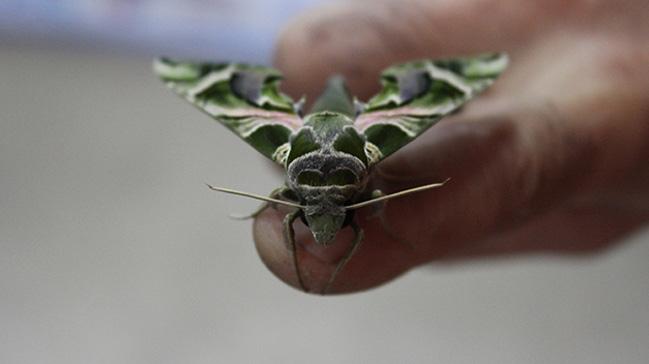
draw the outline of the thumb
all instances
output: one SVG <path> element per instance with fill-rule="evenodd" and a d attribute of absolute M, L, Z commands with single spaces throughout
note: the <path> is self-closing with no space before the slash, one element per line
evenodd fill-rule
<path fill-rule="evenodd" d="M 378 87 L 377 76 L 381 70 L 394 63 L 420 58 L 435 58 L 480 52 L 511 51 L 530 40 L 539 28 L 548 26 L 552 19 L 549 15 L 559 7 L 551 5 L 557 1 L 476 0 L 446 1 L 407 0 L 403 1 L 358 1 L 334 4 L 314 9 L 289 24 L 280 36 L 276 49 L 275 64 L 285 75 L 284 89 L 295 97 L 306 95 L 312 100 L 318 94 L 328 77 L 333 74 L 343 74 L 353 94 L 365 100 Z"/>

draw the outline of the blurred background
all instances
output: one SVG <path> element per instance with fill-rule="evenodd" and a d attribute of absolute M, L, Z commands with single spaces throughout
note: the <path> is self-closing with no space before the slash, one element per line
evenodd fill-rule
<path fill-rule="evenodd" d="M 638 233 L 614 250 L 584 258 L 532 257 L 435 266 L 416 270 L 388 285 L 368 292 L 340 297 L 314 297 L 297 292 L 276 280 L 258 259 L 252 241 L 250 223 L 229 221 L 227 213 L 252 211 L 256 202 L 212 193 L 202 183 L 207 182 L 265 194 L 282 182 L 266 161 L 246 145 L 171 94 L 150 72 L 151 58 L 156 55 L 269 63 L 274 41 L 284 23 L 319 0 L 182 0 L 3 0 L 0 9 L 0 363 L 321 363 L 344 362 L 385 363 L 403 362 L 480 363 L 646 363 L 649 356 L 649 233 Z"/>

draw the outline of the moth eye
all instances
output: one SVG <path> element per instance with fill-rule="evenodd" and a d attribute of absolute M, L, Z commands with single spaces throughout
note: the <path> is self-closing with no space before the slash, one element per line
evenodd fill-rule
<path fill-rule="evenodd" d="M 336 185 L 341 186 L 355 184 L 358 180 L 355 174 L 351 171 L 347 169 L 338 169 L 328 174 L 325 180 L 327 185 Z"/>
<path fill-rule="evenodd" d="M 325 185 L 325 184 L 320 173 L 315 171 L 304 171 L 299 174 L 296 181 L 300 184 L 312 186 L 321 186 Z"/>

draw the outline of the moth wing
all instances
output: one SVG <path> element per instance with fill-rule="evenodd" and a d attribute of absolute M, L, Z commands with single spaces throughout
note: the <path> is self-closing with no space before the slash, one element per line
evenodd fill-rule
<path fill-rule="evenodd" d="M 476 57 L 439 60 L 425 60 L 406 63 L 390 67 L 383 72 L 381 78 L 382 90 L 368 101 L 362 108 L 354 123 L 354 127 L 367 138 L 366 152 L 374 164 L 396 151 L 414 139 L 443 117 L 452 113 L 493 83 L 506 67 L 509 60 L 505 54 L 490 54 Z"/>
<path fill-rule="evenodd" d="M 277 70 L 267 67 L 230 63 L 202 63 L 180 62 L 162 58 L 154 61 L 154 71 L 170 89 L 228 128 L 265 156 L 282 164 L 288 151 L 289 136 L 303 125 L 302 119 L 298 114 L 299 105 L 294 103 L 289 97 L 281 93 L 278 88 L 282 76 Z"/>

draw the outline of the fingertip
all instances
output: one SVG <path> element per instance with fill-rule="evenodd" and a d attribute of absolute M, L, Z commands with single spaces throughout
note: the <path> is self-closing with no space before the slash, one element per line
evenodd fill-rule
<path fill-rule="evenodd" d="M 298 220 L 293 223 L 295 233 L 296 251 L 298 259 L 298 267 L 295 267 L 292 252 L 284 234 L 283 222 L 287 212 L 281 210 L 267 209 L 255 219 L 253 227 L 255 244 L 261 259 L 268 269 L 278 278 L 285 283 L 297 289 L 312 293 L 321 293 L 335 265 L 338 252 L 344 244 L 335 244 L 331 247 L 322 247 L 315 244 L 306 227 Z M 296 269 L 298 269 L 305 287 L 302 287 L 298 278 Z M 341 239 L 344 234 L 340 234 L 337 241 Z"/>
<path fill-rule="evenodd" d="M 357 217 L 365 233 L 360 247 L 341 271 L 327 291 L 323 290 L 340 260 L 350 249 L 354 234 L 352 228 L 345 228 L 340 231 L 335 241 L 328 246 L 316 245 L 308 231 L 299 220 L 295 222 L 298 262 L 300 273 L 306 289 L 309 293 L 326 294 L 352 293 L 369 289 L 385 283 L 397 277 L 414 265 L 410 248 L 402 242 L 396 242 L 387 237 L 381 226 L 375 221 Z M 262 261 L 276 277 L 294 288 L 301 289 L 293 261 L 292 253 L 284 242 L 282 221 L 286 213 L 272 209 L 267 209 L 256 218 L 253 227 L 255 244 Z"/>

